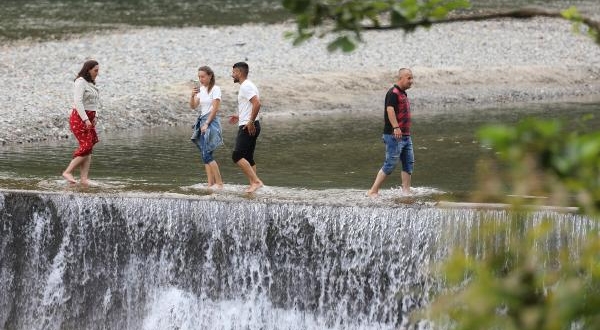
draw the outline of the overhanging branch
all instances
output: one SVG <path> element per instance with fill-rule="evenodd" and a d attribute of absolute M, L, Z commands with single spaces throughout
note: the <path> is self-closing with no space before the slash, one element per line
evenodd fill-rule
<path fill-rule="evenodd" d="M 532 7 L 526 7 L 526 8 L 486 14 L 475 14 L 451 17 L 439 20 L 424 20 L 391 26 L 372 26 L 364 27 L 365 30 L 380 30 L 403 29 L 410 30 L 420 26 L 427 26 L 435 24 L 439 24 L 459 22 L 470 21 L 480 21 L 503 18 L 522 19 L 528 19 L 536 17 L 546 17 L 566 19 L 559 10 L 547 10 L 542 8 Z M 600 33 L 600 21 L 596 21 L 586 16 L 580 15 L 581 22 L 599 33 Z"/>

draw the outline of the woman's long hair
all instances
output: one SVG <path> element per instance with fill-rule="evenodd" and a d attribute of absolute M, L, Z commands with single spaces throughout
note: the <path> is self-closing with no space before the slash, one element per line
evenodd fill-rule
<path fill-rule="evenodd" d="M 201 66 L 198 70 L 198 71 L 202 71 L 209 75 L 211 77 L 208 86 L 207 91 L 209 94 L 211 90 L 215 84 L 215 76 L 213 71 L 210 67 L 206 66 Z"/>
<path fill-rule="evenodd" d="M 88 82 L 95 84 L 95 82 L 92 78 L 89 72 L 90 70 L 99 64 L 96 60 L 87 60 L 83 65 L 77 76 L 76 76 L 75 80 L 80 77 L 82 77 Z"/>

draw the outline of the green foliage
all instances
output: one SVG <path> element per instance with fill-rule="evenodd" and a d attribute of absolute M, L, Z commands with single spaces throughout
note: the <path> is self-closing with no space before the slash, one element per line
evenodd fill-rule
<path fill-rule="evenodd" d="M 583 329 L 594 329 L 600 319 L 600 263 L 597 253 L 600 246 L 597 234 L 589 237 L 585 247 L 576 260 L 565 249 L 553 255 L 539 249 L 554 225 L 548 220 L 533 228 L 527 229 L 517 229 L 520 221 L 516 219 L 502 228 L 487 228 L 482 231 L 478 244 L 497 242 L 498 232 L 509 233 L 505 244 L 500 244 L 483 256 L 477 256 L 456 252 L 444 265 L 441 272 L 446 275 L 448 286 L 459 289 L 450 290 L 438 296 L 425 314 L 420 314 L 433 320 L 439 325 L 450 324 L 452 329 L 474 330 L 487 329 L 519 330 L 536 329 L 570 329 L 573 324 L 578 324 Z"/>
<path fill-rule="evenodd" d="M 562 11 L 561 12 L 562 17 L 572 22 L 573 22 L 573 30 L 577 33 L 582 33 L 582 26 L 586 25 L 588 29 L 586 33 L 600 45 L 600 23 L 590 22 L 586 23 L 586 19 L 583 17 L 575 6 L 572 6 L 567 9 Z"/>
<path fill-rule="evenodd" d="M 575 197 L 560 200 L 556 196 L 553 202 L 563 204 L 575 204 L 588 214 L 597 214 L 600 209 L 600 132 L 585 127 L 586 118 L 583 118 L 578 129 L 568 129 L 564 127 L 563 122 L 557 120 L 545 121 L 530 119 L 523 121 L 516 126 L 490 126 L 482 128 L 479 133 L 479 137 L 484 145 L 488 145 L 497 152 L 497 156 L 509 170 L 507 179 L 512 181 L 512 191 L 517 190 L 520 194 L 545 195 L 558 195 L 563 198 L 563 192 Z M 591 133 L 580 133 L 587 130 Z"/>
<path fill-rule="evenodd" d="M 440 269 L 449 289 L 438 296 L 428 310 L 418 316 L 430 318 L 440 324 L 450 324 L 452 329 L 571 329 L 575 324 L 577 329 L 596 329 L 600 323 L 600 237 L 595 229 L 575 247 L 564 244 L 553 252 L 540 248 L 552 233 L 559 230 L 552 219 L 544 219 L 540 224 L 527 228 L 521 217 L 529 214 L 515 201 L 511 220 L 506 223 L 482 228 L 474 241 L 458 247 Z M 479 132 L 479 139 L 494 151 L 492 163 L 499 163 L 503 173 L 497 176 L 492 176 L 492 180 L 507 180 L 508 192 L 547 194 L 554 203 L 575 204 L 592 220 L 600 214 L 600 133 L 585 125 L 585 117 L 578 129 L 566 129 L 563 122 L 555 120 L 545 121 L 528 119 L 515 126 L 496 125 L 482 128 Z"/>
<path fill-rule="evenodd" d="M 297 26 L 297 31 L 286 35 L 294 40 L 295 45 L 314 37 L 323 37 L 329 34 L 340 35 L 327 47 L 331 51 L 340 50 L 347 52 L 354 50 L 357 42 L 362 41 L 361 36 L 366 26 L 377 28 L 385 27 L 402 29 L 407 32 L 413 31 L 417 26 L 428 26 L 433 21 L 444 18 L 453 10 L 470 8 L 469 0 L 406 0 L 402 1 L 392 0 L 282 0 L 283 7 L 295 15 Z"/>
<path fill-rule="evenodd" d="M 294 15 L 297 26 L 297 31 L 285 34 L 288 38 L 292 38 L 295 45 L 299 44 L 313 37 L 321 38 L 330 34 L 337 36 L 328 46 L 329 51 L 341 50 L 345 52 L 354 51 L 357 43 L 362 41 L 362 34 L 365 29 L 399 29 L 409 33 L 420 27 L 428 27 L 435 23 L 448 21 L 449 14 L 457 10 L 469 9 L 471 5 L 470 0 L 282 0 L 283 7 Z M 587 26 L 587 32 L 600 46 L 600 23 L 593 21 L 582 16 L 574 6 L 559 13 L 555 12 L 550 16 L 562 18 L 573 21 L 575 31 L 581 31 L 583 25 Z M 505 17 L 521 18 L 526 17 L 531 17 L 531 11 L 525 10 L 528 14 L 520 13 L 512 13 Z M 460 20 L 478 20 L 482 17 L 476 13 L 469 13 Z M 548 16 L 547 12 L 539 11 L 534 15 Z"/>

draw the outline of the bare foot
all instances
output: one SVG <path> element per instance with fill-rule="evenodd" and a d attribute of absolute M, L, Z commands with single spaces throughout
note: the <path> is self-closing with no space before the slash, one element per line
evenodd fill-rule
<path fill-rule="evenodd" d="M 262 187 L 263 187 L 263 185 L 262 181 L 259 180 L 258 182 L 255 182 L 250 185 L 245 191 L 247 193 L 251 193 L 257 190 Z"/>
<path fill-rule="evenodd" d="M 214 184 L 209 187 L 209 188 L 219 190 L 223 189 L 223 184 Z"/>
<path fill-rule="evenodd" d="M 88 187 L 90 185 L 90 181 L 86 179 L 82 179 L 80 182 L 81 185 L 85 187 Z"/>
<path fill-rule="evenodd" d="M 62 175 L 70 184 L 76 184 L 77 182 L 71 173 L 63 172 Z"/>
<path fill-rule="evenodd" d="M 371 198 L 375 198 L 379 197 L 379 196 L 378 192 L 374 192 L 370 190 L 369 190 L 366 192 L 366 196 Z"/>

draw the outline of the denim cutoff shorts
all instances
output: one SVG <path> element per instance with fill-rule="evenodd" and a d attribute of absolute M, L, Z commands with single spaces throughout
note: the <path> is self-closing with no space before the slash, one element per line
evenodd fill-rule
<path fill-rule="evenodd" d="M 383 134 L 383 141 L 386 147 L 386 155 L 382 170 L 387 175 L 391 174 L 400 160 L 402 164 L 402 171 L 412 174 L 414 162 L 414 155 L 412 141 L 410 135 L 402 136 L 401 139 L 396 139 L 392 134 Z"/>

